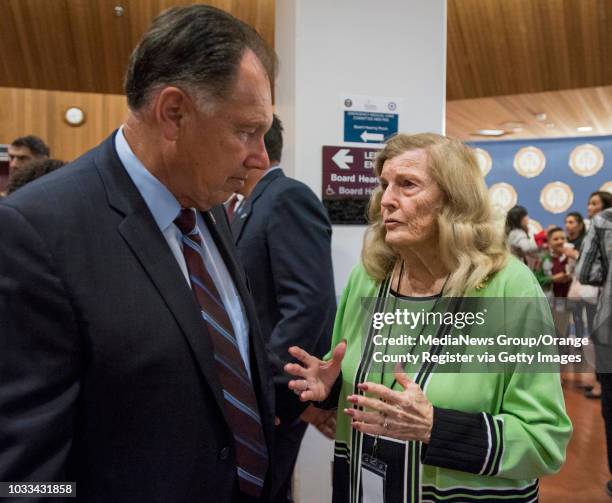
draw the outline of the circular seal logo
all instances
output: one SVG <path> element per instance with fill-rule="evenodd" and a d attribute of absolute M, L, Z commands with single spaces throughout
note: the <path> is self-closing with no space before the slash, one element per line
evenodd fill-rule
<path fill-rule="evenodd" d="M 344 103 L 345 107 L 349 108 L 352 107 L 353 103 L 351 99 L 348 98 L 344 100 Z"/>
<path fill-rule="evenodd" d="M 540 204 L 548 211 L 556 214 L 564 212 L 572 205 L 574 198 L 573 192 L 569 186 L 562 182 L 553 182 L 546 185 L 542 190 L 540 194 Z"/>
<path fill-rule="evenodd" d="M 473 151 L 479 164 L 480 170 L 484 178 L 489 173 L 492 167 L 492 160 L 489 154 L 486 150 L 479 148 L 475 148 Z"/>
<path fill-rule="evenodd" d="M 538 233 L 543 230 L 541 223 L 536 220 L 529 218 L 528 228 L 529 230 L 528 234 L 530 235 L 530 236 Z"/>
<path fill-rule="evenodd" d="M 599 190 L 604 191 L 606 191 L 612 193 L 612 181 L 607 181 L 609 182 L 606 182 L 601 186 Z"/>
<path fill-rule="evenodd" d="M 491 201 L 495 209 L 499 211 L 506 212 L 517 204 L 518 197 L 516 191 L 512 185 L 505 183 L 498 183 L 491 186 L 489 190 Z"/>
<path fill-rule="evenodd" d="M 515 156 L 513 165 L 516 171 L 522 176 L 528 178 L 532 178 L 537 176 L 544 170 L 546 161 L 544 154 L 541 150 L 532 146 L 519 149 Z"/>
<path fill-rule="evenodd" d="M 597 146 L 590 144 L 584 144 L 578 146 L 571 152 L 569 160 L 569 166 L 575 174 L 585 177 L 594 175 L 602 168 L 604 161 L 604 156 L 602 151 Z"/>
<path fill-rule="evenodd" d="M 395 102 L 391 101 L 392 102 L 389 102 L 387 106 L 390 111 L 395 111 L 397 108 L 397 104 Z"/>

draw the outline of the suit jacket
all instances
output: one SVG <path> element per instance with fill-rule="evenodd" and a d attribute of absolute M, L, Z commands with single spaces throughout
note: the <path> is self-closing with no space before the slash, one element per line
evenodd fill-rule
<path fill-rule="evenodd" d="M 235 482 L 235 462 L 232 433 L 224 413 L 222 392 L 214 366 L 212 343 L 193 296 L 164 237 L 116 154 L 112 136 L 72 164 L 23 188 L 0 203 L 0 474 L 0 481 L 76 481 L 77 502 L 203 502 L 215 495 L 215 501 L 230 501 Z M 235 261 L 232 238 L 222 206 L 205 213 L 204 218 L 242 299 L 250 325 L 250 364 L 269 452 L 273 433 L 273 390 L 264 349 L 243 271 Z"/>
<path fill-rule="evenodd" d="M 276 169 L 268 173 L 261 179 L 236 213 L 231 223 L 240 261 L 244 265 L 256 305 L 257 315 L 268 350 L 277 389 L 277 409 L 286 416 L 290 413 L 283 408 L 292 406 L 291 392 L 284 386 L 289 379 L 281 368 L 290 359 L 287 348 L 295 344 L 320 357 L 329 350 L 336 306 L 331 253 L 331 226 L 325 209 L 312 191 L 303 183 L 285 176 L 281 169 Z"/>

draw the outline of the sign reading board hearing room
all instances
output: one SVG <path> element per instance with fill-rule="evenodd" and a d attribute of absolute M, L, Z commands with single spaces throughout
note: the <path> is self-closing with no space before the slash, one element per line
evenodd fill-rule
<path fill-rule="evenodd" d="M 367 225 L 366 215 L 368 202 L 371 194 L 378 185 L 378 179 L 374 171 L 374 161 L 379 149 L 375 148 L 332 146 L 323 146 L 322 153 L 322 200 L 328 212 L 332 224 L 359 225 Z"/>
<path fill-rule="evenodd" d="M 400 110 L 403 100 L 399 98 L 391 98 L 355 95 L 341 95 L 343 105 L 344 133 L 343 142 L 378 144 L 382 143 L 398 132 Z"/>

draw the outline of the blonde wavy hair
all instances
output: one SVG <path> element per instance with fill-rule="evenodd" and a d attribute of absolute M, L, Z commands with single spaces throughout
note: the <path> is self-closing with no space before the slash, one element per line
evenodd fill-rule
<path fill-rule="evenodd" d="M 422 149 L 426 152 L 430 175 L 443 193 L 443 201 L 437 217 L 438 240 L 443 264 L 451 273 L 443 293 L 448 296 L 461 296 L 473 288 L 479 287 L 491 275 L 503 267 L 509 255 L 504 244 L 503 235 L 495 221 L 487 189 L 476 158 L 471 149 L 457 140 L 431 133 L 413 135 L 399 134 L 390 139 L 379 153 L 375 162 L 375 173 L 380 176 L 385 162 L 408 151 Z M 381 200 L 383 191 L 380 184 L 371 195 L 368 210 L 369 226 L 365 234 L 362 252 L 362 262 L 367 273 L 380 283 L 391 273 L 400 255 L 385 243 L 386 232 L 381 213 Z"/>

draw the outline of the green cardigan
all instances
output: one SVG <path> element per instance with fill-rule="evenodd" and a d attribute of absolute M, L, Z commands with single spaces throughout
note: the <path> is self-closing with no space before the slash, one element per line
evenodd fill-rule
<path fill-rule="evenodd" d="M 434 406 L 434 421 L 430 443 L 404 442 L 384 437 L 378 438 L 376 457 L 387 464 L 385 487 L 386 501 L 455 503 L 501 501 L 509 503 L 538 501 L 538 477 L 558 471 L 565 458 L 565 450 L 572 431 L 572 425 L 566 413 L 559 375 L 551 373 L 438 373 L 430 366 L 411 376 L 421 387 Z M 373 437 L 354 431 L 343 409 L 352 406 L 345 400 L 349 394 L 358 393 L 357 384 L 368 379 L 365 361 L 362 357 L 363 337 L 368 336 L 363 327 L 364 311 L 362 301 L 364 297 L 374 298 L 378 296 L 381 285 L 374 282 L 360 265 L 353 270 L 340 302 L 334 328 L 332 348 L 345 338 L 348 343 L 340 377 L 330 399 L 338 408 L 333 475 L 333 502 L 360 503 L 361 465 L 362 454 L 372 454 Z M 543 293 L 533 274 L 522 262 L 510 256 L 505 267 L 488 280 L 481 288 L 469 293 L 468 297 L 542 297 Z M 384 385 L 393 385 L 392 372 L 385 372 Z M 547 307 L 544 316 L 551 317 Z"/>

